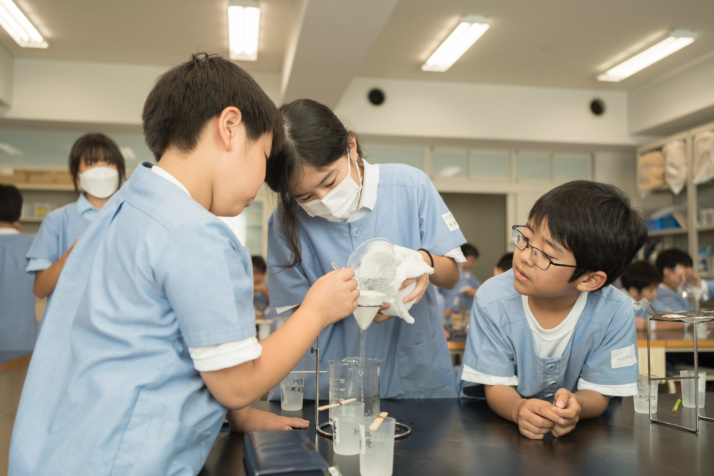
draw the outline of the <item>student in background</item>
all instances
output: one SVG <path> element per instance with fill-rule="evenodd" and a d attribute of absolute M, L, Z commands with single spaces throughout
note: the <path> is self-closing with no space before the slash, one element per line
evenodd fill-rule
<path fill-rule="evenodd" d="M 489 280 L 480 289 L 476 296 L 464 355 L 462 377 L 463 385 L 483 384 L 489 406 L 500 416 L 517 424 L 521 433 L 528 438 L 541 439 L 549 432 L 558 437 L 571 432 L 579 420 L 601 416 L 611 397 L 637 394 L 638 368 L 636 354 L 636 335 L 633 308 L 627 296 L 609 284 L 619 276 L 646 241 L 647 233 L 643 220 L 631 206 L 629 198 L 616 187 L 589 181 L 573 181 L 554 188 L 536 201 L 524 226 L 513 225 L 512 239 L 515 246 L 513 269 Z"/>
<path fill-rule="evenodd" d="M 101 210 L 68 259 L 32 358 L 15 423 L 10 454 L 10 474 L 17 475 L 138 475 L 199 474 L 227 414 L 231 428 L 242 431 L 306 428 L 309 422 L 253 409 L 250 405 L 289 373 L 321 329 L 354 312 L 359 292 L 351 270 L 332 271 L 316 281 L 287 323 L 259 344 L 255 336 L 250 255 L 227 225 L 216 217 L 238 215 L 252 202 L 264 180 L 266 161 L 273 147 L 281 143 L 282 126 L 277 108 L 251 77 L 231 61 L 201 53 L 161 76 L 148 96 L 143 109 L 144 136 L 159 165 L 141 164 L 114 198 Z"/>
<path fill-rule="evenodd" d="M 267 266 L 265 261 L 261 256 L 253 255 L 251 257 L 253 273 L 253 305 L 257 313 L 263 314 L 269 305 L 269 292 L 268 288 L 265 284 L 265 279 L 267 272 Z"/>
<path fill-rule="evenodd" d="M 34 293 L 39 298 L 45 298 L 53 293 L 63 267 L 76 242 L 114 192 L 120 188 L 125 178 L 125 164 L 123 156 L 115 142 L 104 134 L 90 133 L 82 136 L 74 144 L 69 155 L 69 169 L 76 193 L 82 192 L 76 202 L 71 203 L 49 213 L 43 220 L 35 240 L 25 257 L 29 260 L 26 270 L 34 275 Z"/>
<path fill-rule="evenodd" d="M 693 261 L 689 254 L 679 249 L 673 248 L 662 251 L 658 254 L 654 265 L 662 276 L 662 281 L 658 288 L 657 298 L 652 303 L 653 307 L 659 311 L 687 311 L 692 310 L 692 306 L 691 302 L 680 294 L 678 288 L 685 283 L 685 279 L 689 276 L 698 283 L 701 279 L 692 271 Z"/>
<path fill-rule="evenodd" d="M 706 295 L 706 285 L 693 270 L 693 261 L 690 255 L 683 250 L 672 248 L 660 252 L 656 259 L 655 266 L 662 275 L 663 279 L 658 288 L 657 298 L 653 301 L 652 306 L 658 311 L 689 311 L 693 309 L 691 302 L 680 294 L 678 288 L 688 280 L 693 285 L 703 286 L 703 295 Z M 693 366 L 693 355 L 689 353 L 666 353 L 667 369 L 672 370 L 682 366 Z M 714 352 L 700 352 L 698 357 L 700 366 L 714 367 Z M 685 323 L 675 322 L 667 322 L 657 321 L 657 330 L 672 329 L 681 330 L 686 328 Z"/>
<path fill-rule="evenodd" d="M 636 330 L 647 330 L 648 315 L 647 309 L 641 307 L 639 300 L 646 299 L 650 303 L 654 302 L 657 297 L 659 284 L 662 282 L 662 276 L 655 266 L 646 261 L 638 261 L 629 265 L 621 277 L 622 290 L 628 294 L 632 301 L 636 322 Z M 675 328 L 681 328 L 681 323 L 674 323 L 651 321 L 651 328 L 654 329 L 655 325 L 660 329 Z"/>
<path fill-rule="evenodd" d="M 308 99 L 295 101 L 281 107 L 287 136 L 285 147 L 273 153 L 267 164 L 266 183 L 279 194 L 279 204 L 269 221 L 268 266 L 271 304 L 282 311 L 294 308 L 301 303 L 309 286 L 320 276 L 332 268 L 332 262 L 343 267 L 356 247 L 370 238 L 381 237 L 400 247 L 419 273 L 418 277 L 403 281 L 402 289 L 414 283 L 415 288 L 402 299 L 402 303 L 415 302 L 409 311 L 415 322 L 410 324 L 401 319 L 378 314 L 373 325 L 366 330 L 366 355 L 382 359 L 380 374 L 381 398 L 426 398 L 457 397 L 451 360 L 443 330 L 443 319 L 438 310 L 433 284 L 442 287 L 453 287 L 459 279 L 457 262 L 464 261 L 460 248 L 465 239 L 459 227 L 428 177 L 420 170 L 401 164 L 370 164 L 364 159 L 356 135 L 348 130 L 328 107 Z M 320 334 L 320 368 L 328 368 L 328 360 L 360 355 L 360 330 L 355 319 L 344 319 Z M 307 352 L 300 364 L 300 369 L 315 369 L 315 355 Z M 305 398 L 314 398 L 314 376 L 306 373 Z M 327 395 L 329 379 L 320 379 L 322 395 Z M 274 388 L 268 398 L 279 399 L 279 388 Z"/>
<path fill-rule="evenodd" d="M 497 276 L 511 269 L 512 267 L 514 253 L 510 252 L 503 255 L 494 267 L 494 276 Z"/>
<path fill-rule="evenodd" d="M 25 270 L 26 264 L 25 255 L 32 243 L 33 237 L 25 234 L 19 222 L 23 201 L 21 193 L 14 185 L 0 185 L 0 351 L 23 350 L 31 351 L 34 347 L 37 336 L 38 325 L 35 313 L 35 297 L 32 291 L 33 279 Z"/>
<path fill-rule="evenodd" d="M 455 313 L 463 311 L 470 312 L 473 302 L 473 298 L 481 284 L 480 282 L 471 271 L 475 265 L 480 255 L 478 249 L 470 243 L 466 243 L 461 246 L 461 250 L 466 260 L 460 267 L 460 278 L 458 283 L 453 289 L 444 291 L 444 295 L 446 304 L 446 315 L 447 321 Z"/>

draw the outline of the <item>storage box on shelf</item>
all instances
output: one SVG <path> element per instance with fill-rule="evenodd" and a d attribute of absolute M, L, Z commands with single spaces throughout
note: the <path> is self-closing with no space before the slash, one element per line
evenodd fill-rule
<path fill-rule="evenodd" d="M 20 169 L 4 166 L 0 168 L 0 183 L 15 185 L 21 192 L 23 196 L 23 210 L 20 222 L 28 233 L 36 233 L 44 217 L 51 211 L 77 199 L 71 177 L 66 170 L 30 169 Z"/>
<path fill-rule="evenodd" d="M 700 127 L 691 129 L 641 146 L 637 149 L 638 162 L 656 172 L 657 152 L 661 152 L 674 143 L 678 143 L 679 150 L 684 150 L 686 161 L 679 164 L 686 164 L 686 182 L 680 194 L 675 194 L 670 190 L 664 190 L 664 184 L 658 188 L 650 176 L 640 182 L 650 185 L 655 189 L 646 199 L 645 216 L 651 237 L 662 241 L 662 248 L 676 247 L 686 250 L 696 262 L 697 271 L 707 278 L 714 277 L 713 259 L 708 251 L 714 248 L 714 122 Z M 678 212 L 669 217 L 665 215 L 654 218 L 650 215 L 660 208 L 670 207 Z M 641 173 L 638 169 L 638 181 Z"/>

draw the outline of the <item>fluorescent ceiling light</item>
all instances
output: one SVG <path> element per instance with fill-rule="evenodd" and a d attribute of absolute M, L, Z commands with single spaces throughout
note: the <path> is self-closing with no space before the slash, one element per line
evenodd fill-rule
<path fill-rule="evenodd" d="M 0 0 L 0 24 L 21 47 L 38 48 L 47 48 L 48 44 L 38 31 L 16 5 L 12 0 Z"/>
<path fill-rule="evenodd" d="M 258 48 L 260 17 L 260 8 L 257 1 L 243 0 L 230 0 L 228 8 L 229 42 L 229 57 L 234 60 L 257 61 Z"/>
<path fill-rule="evenodd" d="M 451 34 L 444 41 L 421 67 L 422 71 L 445 72 L 490 28 L 490 20 L 481 16 L 471 15 L 463 17 L 461 22 Z"/>
<path fill-rule="evenodd" d="M 667 37 L 649 48 L 626 60 L 597 76 L 598 81 L 618 82 L 632 75 L 694 42 L 696 36 L 692 31 L 683 29 L 676 29 L 671 31 Z"/>

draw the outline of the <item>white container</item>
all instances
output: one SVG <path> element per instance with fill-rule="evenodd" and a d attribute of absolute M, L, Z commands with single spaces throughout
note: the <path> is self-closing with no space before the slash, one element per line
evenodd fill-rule
<path fill-rule="evenodd" d="M 287 411 L 297 411 L 302 410 L 303 405 L 304 383 L 304 373 L 291 372 L 280 382 L 281 398 L 281 409 Z"/>
<path fill-rule="evenodd" d="M 369 427 L 374 420 L 373 418 L 365 418 L 360 426 L 360 454 L 359 459 L 361 476 L 390 476 L 393 472 L 394 446 L 395 438 L 395 419 L 391 417 L 386 417 L 376 431 L 369 430 Z"/>
<path fill-rule="evenodd" d="M 640 413 L 649 414 L 651 405 L 652 413 L 657 413 L 658 395 L 658 382 L 654 381 L 650 382 L 647 375 L 640 375 L 638 381 L 638 393 L 634 397 L 634 406 L 635 412 Z"/>
<path fill-rule="evenodd" d="M 681 380 L 682 394 L 682 404 L 688 408 L 695 408 L 695 399 L 694 395 L 695 379 L 691 378 Z M 704 408 L 705 404 L 706 373 L 702 371 L 703 372 L 699 372 L 698 387 L 699 392 L 698 401 L 699 408 Z M 680 377 L 694 377 L 694 370 L 680 370 Z"/>
<path fill-rule="evenodd" d="M 358 401 L 354 401 L 342 405 L 333 409 L 333 416 L 331 420 L 333 431 L 333 450 L 335 454 L 344 455 L 357 455 L 360 451 L 360 434 L 359 425 L 364 421 L 364 404 Z"/>

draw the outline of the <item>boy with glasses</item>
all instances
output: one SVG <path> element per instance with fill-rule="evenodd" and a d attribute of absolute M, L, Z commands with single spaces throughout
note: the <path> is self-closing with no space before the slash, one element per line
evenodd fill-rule
<path fill-rule="evenodd" d="M 638 375 L 635 324 L 632 303 L 622 292 L 609 285 L 620 275 L 646 241 L 647 232 L 642 219 L 631 207 L 628 197 L 616 187 L 588 181 L 573 181 L 555 188 L 541 197 L 531 209 L 526 226 L 512 226 L 512 238 L 515 249 L 512 269 L 484 283 L 475 297 L 463 362 L 462 387 L 472 384 L 483 384 L 488 405 L 499 415 L 516 423 L 524 436 L 541 440 L 548 432 L 557 437 L 571 432 L 580 419 L 598 417 L 606 408 L 611 396 L 636 395 Z"/>

